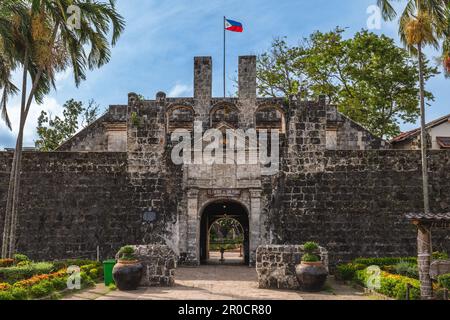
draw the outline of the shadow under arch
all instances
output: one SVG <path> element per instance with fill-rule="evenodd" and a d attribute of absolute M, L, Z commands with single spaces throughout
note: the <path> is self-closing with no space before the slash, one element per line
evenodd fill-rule
<path fill-rule="evenodd" d="M 201 264 L 208 264 L 209 242 L 209 235 L 212 224 L 217 221 L 224 218 L 230 218 L 235 220 L 242 226 L 243 232 L 243 252 L 244 258 L 243 260 L 244 264 L 248 265 L 250 260 L 249 247 L 249 240 L 250 236 L 249 229 L 249 214 L 245 205 L 238 201 L 226 199 L 220 199 L 209 202 L 205 205 L 201 211 L 200 234 L 200 241 L 199 245 L 200 259 Z"/>

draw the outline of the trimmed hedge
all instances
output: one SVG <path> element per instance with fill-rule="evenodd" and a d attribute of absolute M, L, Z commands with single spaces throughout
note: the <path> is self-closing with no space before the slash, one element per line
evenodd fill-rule
<path fill-rule="evenodd" d="M 67 268 L 70 266 L 78 266 L 81 268 L 88 265 L 95 265 L 98 267 L 102 267 L 102 263 L 97 261 L 85 259 L 70 259 L 66 260 L 54 261 L 52 262 L 57 270 L 65 268 Z"/>
<path fill-rule="evenodd" d="M 349 263 L 348 264 L 338 265 L 337 268 L 336 272 L 336 276 L 339 280 L 343 280 L 348 281 L 355 279 L 356 271 L 365 269 L 367 266 L 363 264 L 359 264 Z"/>
<path fill-rule="evenodd" d="M 352 263 L 358 264 L 362 264 L 368 266 L 374 265 L 382 267 L 383 266 L 395 265 L 402 262 L 405 262 L 417 264 L 417 258 L 415 257 L 385 257 L 381 258 L 358 258 L 352 261 Z"/>
<path fill-rule="evenodd" d="M 418 280 L 403 276 L 399 275 L 395 275 L 382 271 L 380 275 L 380 287 L 375 289 L 376 292 L 386 295 L 386 296 L 400 300 L 406 300 L 407 285 L 410 284 L 410 300 L 420 300 L 420 283 Z M 367 282 L 369 279 L 370 274 L 365 269 L 356 271 L 356 275 L 355 280 L 361 285 L 365 287 L 367 286 Z"/>
<path fill-rule="evenodd" d="M 419 279 L 419 272 L 417 264 L 408 262 L 401 262 L 392 267 L 393 271 L 394 272 L 390 272 L 400 275 L 415 279 Z M 391 271 L 386 269 L 385 269 L 385 271 Z"/>
<path fill-rule="evenodd" d="M 5 268 L 0 268 L 0 282 L 15 283 L 15 282 L 29 278 L 35 275 L 46 274 L 51 272 L 55 269 L 53 263 L 43 262 L 37 263 L 28 263 L 23 265 L 17 266 L 13 266 Z"/>
<path fill-rule="evenodd" d="M 0 300 L 18 300 L 37 299 L 47 297 L 53 298 L 58 296 L 57 292 L 64 291 L 67 287 L 67 282 L 68 276 L 66 269 L 59 270 L 61 271 L 48 274 L 35 275 L 27 279 L 19 281 L 13 284 L 4 283 L 0 283 Z M 80 267 L 81 287 L 83 289 L 93 286 L 98 278 L 94 279 L 89 275 L 95 275 L 98 277 L 100 272 L 98 267 L 100 264 L 96 262 L 94 263 Z"/>

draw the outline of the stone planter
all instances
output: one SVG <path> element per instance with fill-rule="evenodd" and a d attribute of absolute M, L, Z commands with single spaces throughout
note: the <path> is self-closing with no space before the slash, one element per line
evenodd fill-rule
<path fill-rule="evenodd" d="M 143 267 L 141 263 L 136 260 L 130 261 L 122 260 L 118 260 L 118 263 L 116 263 L 112 271 L 114 280 L 118 289 L 124 291 L 136 290 L 140 283 L 142 277 Z"/>
<path fill-rule="evenodd" d="M 305 291 L 316 292 L 321 291 L 326 281 L 328 274 L 327 270 L 322 262 L 300 262 L 302 263 L 296 266 L 296 273 L 297 279 L 299 283 L 300 289 Z"/>

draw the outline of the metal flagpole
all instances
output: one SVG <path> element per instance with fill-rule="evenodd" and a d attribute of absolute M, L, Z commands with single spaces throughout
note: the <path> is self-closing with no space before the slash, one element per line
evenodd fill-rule
<path fill-rule="evenodd" d="M 224 31 L 223 42 L 223 93 L 224 99 L 226 96 L 226 54 L 226 31 L 226 18 L 224 15 L 223 33 Z"/>

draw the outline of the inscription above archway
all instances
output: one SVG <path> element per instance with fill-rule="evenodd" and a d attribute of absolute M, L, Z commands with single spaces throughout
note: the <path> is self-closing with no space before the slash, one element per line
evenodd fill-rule
<path fill-rule="evenodd" d="M 240 197 L 241 195 L 241 190 L 231 189 L 211 189 L 207 191 L 208 198 L 209 197 Z"/>

